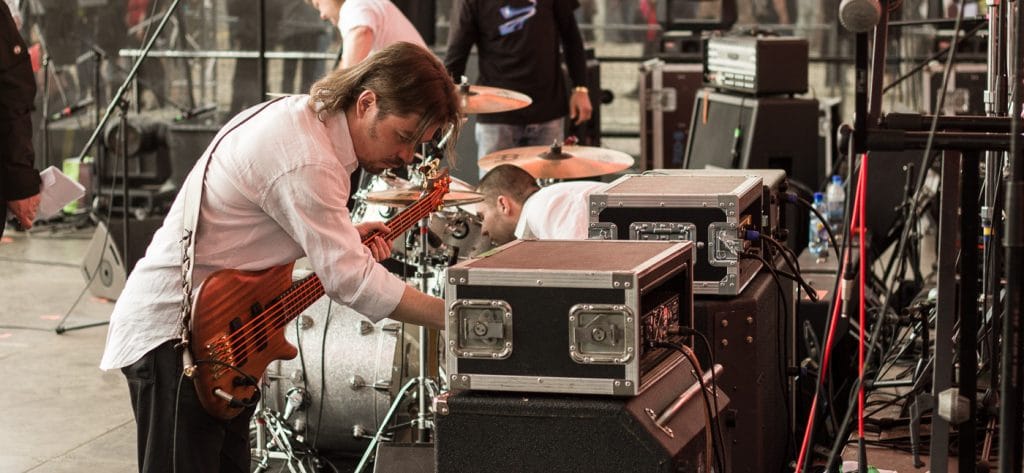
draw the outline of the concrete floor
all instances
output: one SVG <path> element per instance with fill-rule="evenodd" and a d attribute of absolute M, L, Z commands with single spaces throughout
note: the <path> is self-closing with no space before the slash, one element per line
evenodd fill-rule
<path fill-rule="evenodd" d="M 0 243 L 0 381 L 8 385 L 0 399 L 0 472 L 137 472 L 134 424 L 126 383 L 120 372 L 102 372 L 98 367 L 107 332 L 105 326 L 71 330 L 59 336 L 54 330 L 63 316 L 74 306 L 65 323 L 68 328 L 107 320 L 114 304 L 86 293 L 75 306 L 75 301 L 85 286 L 78 267 L 92 233 L 92 228 L 84 230 L 24 233 L 8 230 Z"/>

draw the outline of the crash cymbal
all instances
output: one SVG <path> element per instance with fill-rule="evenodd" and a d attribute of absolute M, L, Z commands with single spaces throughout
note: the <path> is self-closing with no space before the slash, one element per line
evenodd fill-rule
<path fill-rule="evenodd" d="M 508 164 L 520 167 L 538 179 L 563 179 L 593 177 L 609 174 L 624 170 L 633 165 L 634 159 L 628 154 L 618 151 L 602 148 L 571 145 L 553 145 L 515 148 L 498 151 L 485 156 L 478 161 L 479 169 L 487 171 L 501 164 Z"/>
<path fill-rule="evenodd" d="M 422 194 L 419 190 L 387 190 L 368 193 L 365 198 L 366 202 L 376 204 L 394 207 L 404 207 L 412 204 L 421 198 Z M 484 198 L 482 194 L 470 192 L 455 191 L 457 192 L 450 192 L 443 197 L 443 206 L 456 206 L 474 203 L 482 201 Z"/>
<path fill-rule="evenodd" d="M 524 94 L 510 90 L 492 87 L 473 85 L 458 85 L 463 114 L 475 114 L 503 112 L 527 107 L 532 103 L 532 99 Z"/>

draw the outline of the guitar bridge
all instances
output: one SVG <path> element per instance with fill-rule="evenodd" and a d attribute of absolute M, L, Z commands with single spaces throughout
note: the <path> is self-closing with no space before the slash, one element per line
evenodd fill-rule
<path fill-rule="evenodd" d="M 209 359 L 214 361 L 213 365 L 210 369 L 211 375 L 214 380 L 221 378 L 229 368 L 229 366 L 234 366 L 234 360 L 233 351 L 230 342 L 225 335 L 224 336 L 205 346 Z"/>

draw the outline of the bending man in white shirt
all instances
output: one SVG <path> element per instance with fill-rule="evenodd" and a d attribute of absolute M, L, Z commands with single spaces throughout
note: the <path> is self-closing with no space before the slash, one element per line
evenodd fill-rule
<path fill-rule="evenodd" d="M 412 43 L 428 49 L 422 37 L 412 24 L 390 0 L 308 0 L 320 13 L 321 18 L 330 22 L 338 28 L 341 35 L 343 48 L 339 68 L 347 68 L 359 63 L 371 54 L 391 44 L 401 41 Z"/>
<path fill-rule="evenodd" d="M 380 223 L 352 224 L 347 207 L 350 176 L 359 167 L 371 173 L 410 164 L 420 143 L 433 137 L 440 127 L 459 125 L 459 99 L 441 62 L 428 51 L 408 43 L 396 43 L 353 68 L 332 72 L 312 86 L 311 95 L 295 95 L 253 107 L 237 115 L 218 133 L 207 152 L 212 154 L 205 177 L 198 221 L 193 281 L 197 284 L 213 272 L 222 269 L 259 270 L 281 266 L 306 255 L 329 297 L 376 321 L 386 317 L 437 328 L 444 327 L 444 302 L 414 289 L 376 263 L 390 254 L 390 243 L 376 237 L 365 246 L 360 242 L 368 233 L 386 228 Z M 112 314 L 101 369 L 120 368 L 127 378 L 138 430 L 139 467 L 141 472 L 249 472 L 249 421 L 253 411 L 250 400 L 245 411 L 228 421 L 207 413 L 198 402 L 192 378 L 183 377 L 178 318 L 182 301 L 182 235 L 185 192 L 179 194 L 147 251 L 132 272 Z M 203 177 L 203 169 L 196 167 L 184 184 Z M 193 321 L 200 320 L 205 313 L 193 313 Z"/>
<path fill-rule="evenodd" d="M 538 186 L 534 177 L 519 167 L 505 164 L 495 167 L 484 176 L 476 190 L 484 196 L 484 201 L 478 204 L 478 215 L 482 221 L 481 230 L 497 246 L 519 238 L 552 239 L 587 239 L 589 220 L 589 195 L 596 190 L 605 187 L 606 183 L 591 181 L 576 181 L 556 183 L 542 188 Z"/>

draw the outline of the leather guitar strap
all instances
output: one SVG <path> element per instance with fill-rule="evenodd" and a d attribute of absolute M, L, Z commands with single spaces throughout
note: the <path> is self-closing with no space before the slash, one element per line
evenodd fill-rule
<path fill-rule="evenodd" d="M 189 176 L 182 190 L 183 195 L 182 236 L 180 241 L 182 249 L 181 273 L 182 301 L 178 321 L 180 341 L 177 347 L 182 349 L 183 371 L 190 378 L 194 373 L 195 367 L 190 348 L 190 333 L 193 298 L 193 276 L 197 228 L 206 175 L 210 161 L 221 142 L 226 136 L 271 105 L 286 97 L 280 97 L 264 104 L 258 109 L 218 137 L 214 143 L 196 164 L 193 170 L 200 169 L 200 173 Z"/>

